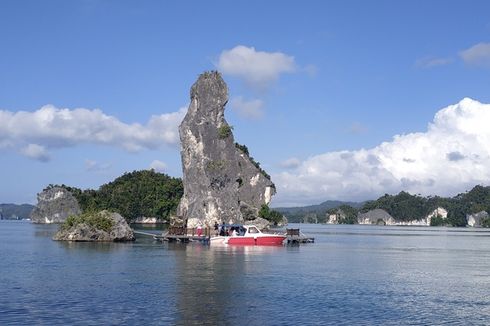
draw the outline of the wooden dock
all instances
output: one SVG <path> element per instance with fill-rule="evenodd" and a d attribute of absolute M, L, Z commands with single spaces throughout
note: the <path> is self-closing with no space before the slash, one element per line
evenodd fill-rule
<path fill-rule="evenodd" d="M 133 231 L 137 234 L 153 237 L 155 240 L 163 242 L 179 242 L 181 243 L 198 242 L 209 245 L 211 236 L 214 230 L 207 228 L 203 228 L 199 231 L 197 228 L 175 227 L 170 227 L 166 232 L 161 234 L 161 235 L 153 233 L 140 231 Z M 286 229 L 286 238 L 287 244 L 315 243 L 315 238 L 307 236 L 298 229 Z"/>
<path fill-rule="evenodd" d="M 154 236 L 154 239 L 159 241 L 178 242 L 186 243 L 193 242 L 200 242 L 204 244 L 209 244 L 211 236 L 211 228 L 203 228 L 199 231 L 198 228 L 174 227 L 170 227 L 167 231 L 161 235 Z"/>
<path fill-rule="evenodd" d="M 314 243 L 315 239 L 313 237 L 309 237 L 302 233 L 299 228 L 297 229 L 286 229 L 287 243 L 288 244 L 312 243 Z"/>

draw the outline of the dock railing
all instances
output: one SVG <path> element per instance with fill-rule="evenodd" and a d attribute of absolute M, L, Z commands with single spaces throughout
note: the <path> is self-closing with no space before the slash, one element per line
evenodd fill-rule
<path fill-rule="evenodd" d="M 201 234 L 199 235 L 198 228 L 175 227 L 169 227 L 168 231 L 168 235 L 177 236 L 192 236 L 192 237 L 196 236 L 201 236 L 210 237 L 211 235 L 211 229 L 210 227 L 206 227 L 201 229 Z"/>

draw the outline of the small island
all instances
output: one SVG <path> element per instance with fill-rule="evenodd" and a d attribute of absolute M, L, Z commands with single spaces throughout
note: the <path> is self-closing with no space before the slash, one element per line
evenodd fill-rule
<path fill-rule="evenodd" d="M 115 242 L 134 241 L 135 239 L 133 231 L 125 220 L 120 214 L 111 212 L 105 210 L 103 211 L 69 216 L 63 224 L 61 224 L 59 231 L 54 235 L 53 240 L 60 241 L 79 241 L 84 242 L 88 241 L 107 242 Z"/>

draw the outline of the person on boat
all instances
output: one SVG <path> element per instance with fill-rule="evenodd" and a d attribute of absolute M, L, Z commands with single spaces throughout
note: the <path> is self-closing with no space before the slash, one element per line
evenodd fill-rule
<path fill-rule="evenodd" d="M 202 226 L 200 223 L 197 228 L 197 236 L 200 236 L 198 237 L 202 236 Z"/>
<path fill-rule="evenodd" d="M 225 236 L 226 234 L 225 224 L 224 221 L 220 227 L 220 230 L 219 235 L 221 236 Z"/>
<path fill-rule="evenodd" d="M 236 228 L 233 227 L 232 230 L 231 236 L 237 236 L 237 233 Z"/>
<path fill-rule="evenodd" d="M 218 235 L 219 235 L 219 226 L 218 222 L 215 222 L 214 226 L 215 234 Z"/>

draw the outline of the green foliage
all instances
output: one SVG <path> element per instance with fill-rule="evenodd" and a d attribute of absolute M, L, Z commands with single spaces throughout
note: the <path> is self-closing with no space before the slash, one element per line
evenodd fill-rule
<path fill-rule="evenodd" d="M 343 213 L 345 217 L 339 219 L 339 224 L 357 224 L 357 218 L 358 210 L 348 205 L 340 205 L 338 209 Z"/>
<path fill-rule="evenodd" d="M 333 214 L 337 216 L 338 225 L 339 224 L 355 224 L 359 223 L 357 221 L 358 209 L 346 204 L 343 204 L 339 206 L 328 210 L 327 209 L 325 216 L 325 222 L 327 222 L 327 219 L 328 215 L 332 215 Z"/>
<path fill-rule="evenodd" d="M 286 216 L 289 222 L 293 223 L 297 223 L 304 222 L 306 216 L 317 216 L 317 221 L 320 223 L 324 223 L 328 220 L 326 214 L 336 214 L 338 208 L 342 205 L 347 205 L 353 207 L 356 211 L 357 215 L 357 209 L 363 204 L 353 202 L 331 201 L 326 201 L 320 204 L 303 207 L 299 207 L 277 208 L 275 209 Z"/>
<path fill-rule="evenodd" d="M 447 223 L 446 219 L 445 219 L 440 216 L 435 216 L 431 218 L 430 226 L 443 226 L 447 224 Z"/>
<path fill-rule="evenodd" d="M 490 213 L 490 187 L 486 187 L 478 185 L 468 192 L 460 194 L 452 198 L 445 198 L 436 196 L 422 197 L 418 195 L 412 195 L 406 192 L 401 192 L 397 195 L 390 195 L 386 194 L 376 200 L 364 203 L 360 209 L 363 213 L 377 208 L 384 209 L 397 220 L 404 221 L 424 218 L 431 213 L 438 207 L 443 207 L 449 212 L 446 220 L 439 216 L 431 219 L 431 225 L 467 226 L 467 215 L 483 211 Z M 342 215 L 338 211 L 342 202 L 325 202 L 320 205 L 316 205 L 307 207 L 287 208 L 278 208 L 287 217 L 290 222 L 299 222 L 304 221 L 304 218 L 314 213 L 319 216 L 318 221 L 322 221 L 322 214 L 337 214 Z M 339 220 L 339 223 L 355 223 L 354 214 L 355 207 L 352 211 L 345 207 L 342 210 L 346 217 Z M 482 221 L 481 224 L 486 223 L 490 223 L 490 221 Z M 350 207 L 356 204 L 350 203 Z"/>
<path fill-rule="evenodd" d="M 282 221 L 283 217 L 283 215 L 277 211 L 273 210 L 269 210 L 271 209 L 265 204 L 264 203 L 259 211 L 259 217 L 263 218 L 271 222 L 275 225 L 276 225 Z"/>
<path fill-rule="evenodd" d="M 77 200 L 83 212 L 92 212 L 104 210 L 108 210 L 116 212 L 122 215 L 129 221 L 138 217 L 155 217 L 159 219 L 165 219 L 175 212 L 177 206 L 183 194 L 183 185 L 181 179 L 177 178 L 173 178 L 163 173 L 158 173 L 153 170 L 144 170 L 127 173 L 107 184 L 102 185 L 98 190 L 81 190 L 77 188 L 61 185 L 66 189 L 72 193 Z"/>
<path fill-rule="evenodd" d="M 224 139 L 230 136 L 232 132 L 233 128 L 233 126 L 231 126 L 225 123 L 225 124 L 218 128 L 218 136 L 220 139 Z"/>
<path fill-rule="evenodd" d="M 67 229 L 80 224 L 84 223 L 88 225 L 97 229 L 102 230 L 109 232 L 113 226 L 113 221 L 110 219 L 107 211 L 103 211 L 95 213 L 93 212 L 88 213 L 84 213 L 80 215 L 74 216 L 69 216 L 66 220 L 61 226 L 62 229 Z"/>
<path fill-rule="evenodd" d="M 225 167 L 226 163 L 226 162 L 222 160 L 218 160 L 216 161 L 211 161 L 207 162 L 206 166 L 207 170 L 216 172 L 220 171 Z"/>
<path fill-rule="evenodd" d="M 428 199 L 402 191 L 397 195 L 393 196 L 386 194 L 375 201 L 366 202 L 361 209 L 361 212 L 366 212 L 378 208 L 386 211 L 397 220 L 408 221 L 415 219 L 419 220 L 426 217 L 431 212 L 428 203 Z"/>
<path fill-rule="evenodd" d="M 250 156 L 249 151 L 246 145 L 242 145 L 238 143 L 235 143 L 235 147 L 241 151 L 248 157 L 250 162 L 258 169 L 263 176 L 269 180 L 271 180 L 271 178 L 269 174 L 264 170 L 260 167 L 260 163 L 254 160 L 254 158 Z M 273 185 L 273 186 L 275 190 L 275 185 Z"/>
<path fill-rule="evenodd" d="M 485 228 L 490 228 L 490 217 L 488 217 L 481 220 L 481 226 Z"/>
<path fill-rule="evenodd" d="M 240 150 L 246 155 L 249 156 L 249 151 L 246 145 L 242 145 L 238 143 L 235 143 L 235 147 Z"/>

